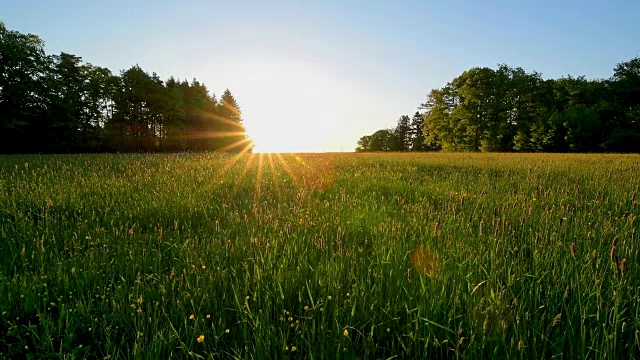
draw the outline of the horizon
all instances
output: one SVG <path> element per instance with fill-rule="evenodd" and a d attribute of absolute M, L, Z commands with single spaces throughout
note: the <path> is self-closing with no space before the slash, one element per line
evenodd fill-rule
<path fill-rule="evenodd" d="M 353 151 L 359 138 L 378 129 L 392 127 L 401 115 L 412 115 L 431 89 L 438 88 L 471 67 L 484 66 L 494 68 L 501 63 L 539 72 L 547 79 L 569 75 L 600 79 L 611 77 L 615 65 L 640 55 L 633 36 L 640 28 L 633 15 L 640 11 L 640 4 L 621 0 L 614 4 L 568 1 L 531 5 L 498 2 L 488 5 L 454 3 L 436 4 L 418 1 L 403 1 L 401 5 L 378 2 L 330 2 L 297 4 L 289 0 L 267 5 L 251 1 L 229 4 L 197 4 L 193 2 L 177 5 L 144 1 L 127 4 L 128 13 L 121 12 L 123 2 L 88 5 L 75 0 L 58 4 L 26 1 L 6 7 L 2 21 L 11 29 L 40 36 L 48 53 L 66 52 L 82 57 L 85 62 L 109 68 L 114 74 L 138 64 L 149 73 L 156 72 L 164 81 L 171 77 L 202 82 L 218 97 L 228 87 L 238 100 L 248 134 L 256 143 L 256 152 L 304 152 L 309 153 Z"/>

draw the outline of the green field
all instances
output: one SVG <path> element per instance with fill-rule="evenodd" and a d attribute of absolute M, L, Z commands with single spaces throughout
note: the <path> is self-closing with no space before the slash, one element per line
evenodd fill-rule
<path fill-rule="evenodd" d="M 0 358 L 258 358 L 465 358 L 640 358 L 640 277 L 639 273 L 640 155 L 396 154 L 244 155 L 240 157 L 218 154 L 0 156 Z"/>

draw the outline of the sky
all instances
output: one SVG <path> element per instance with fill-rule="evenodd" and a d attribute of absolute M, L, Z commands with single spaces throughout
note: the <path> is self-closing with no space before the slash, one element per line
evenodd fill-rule
<path fill-rule="evenodd" d="M 9 29 L 38 35 L 44 40 L 47 53 L 57 54 L 63 51 L 82 57 L 84 61 L 109 68 L 115 73 L 137 64 L 150 73 L 155 72 L 162 78 L 198 79 L 218 96 L 228 87 L 240 105 L 247 131 L 256 144 L 256 151 L 295 152 L 353 151 L 359 138 L 380 129 L 394 127 L 400 115 L 415 113 L 431 89 L 441 87 L 471 67 L 504 64 L 542 73 L 544 78 L 555 78 L 566 75 L 609 78 L 616 64 L 640 56 L 640 20 L 640 0 L 466 1 L 451 0 L 341 1 L 210 1 L 200 0 L 168 1 L 158 0 L 98 1 L 0 0 L 0 19 Z"/>

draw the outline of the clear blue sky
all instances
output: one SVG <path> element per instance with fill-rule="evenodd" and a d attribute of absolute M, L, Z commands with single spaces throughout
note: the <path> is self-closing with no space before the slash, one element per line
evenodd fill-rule
<path fill-rule="evenodd" d="M 0 17 L 9 29 L 38 35 L 45 39 L 47 53 L 68 52 L 83 57 L 85 61 L 110 68 L 114 73 L 138 63 L 147 72 L 156 72 L 164 79 L 172 75 L 184 79 L 198 79 L 218 96 L 227 87 L 235 95 L 242 109 L 248 131 L 255 138 L 259 151 L 352 151 L 359 137 L 381 128 L 394 126 L 398 116 L 414 113 L 431 88 L 440 87 L 472 66 L 495 66 L 498 62 L 540 72 L 547 78 L 570 74 L 597 78 L 610 77 L 615 64 L 640 56 L 640 1 L 541 0 L 537 1 L 318 1 L 160 1 L 63 1 L 3 0 Z"/>

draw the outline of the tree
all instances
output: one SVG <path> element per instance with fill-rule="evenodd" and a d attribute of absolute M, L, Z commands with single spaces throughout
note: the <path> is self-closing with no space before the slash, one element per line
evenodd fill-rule
<path fill-rule="evenodd" d="M 44 54 L 44 43 L 37 35 L 20 33 L 8 30 L 4 23 L 0 22 L 0 152 L 27 152 L 42 151 L 46 142 L 50 125 L 44 123 L 48 118 L 47 98 L 49 98 L 46 79 L 51 72 L 51 59 Z"/>
<path fill-rule="evenodd" d="M 241 110 L 234 97 L 227 88 L 222 95 L 219 103 L 216 117 L 218 125 L 218 129 L 219 145 L 218 149 L 222 149 L 226 151 L 251 151 L 253 146 L 246 135 L 246 131 L 242 122 Z"/>
<path fill-rule="evenodd" d="M 426 143 L 432 143 L 437 144 L 441 149 L 455 150 L 457 146 L 457 137 L 455 131 L 455 122 L 450 115 L 456 107 L 459 100 L 457 97 L 454 87 L 450 83 L 442 89 L 433 89 L 427 97 L 427 101 L 419 107 L 425 110 L 423 126 Z"/>
<path fill-rule="evenodd" d="M 357 152 L 364 152 L 369 151 L 370 147 L 371 137 L 370 135 L 367 135 L 360 138 L 357 143 L 358 147 L 354 150 Z"/>
<path fill-rule="evenodd" d="M 411 136 L 411 130 L 410 123 L 411 119 L 406 115 L 402 115 L 398 120 L 397 125 L 394 131 L 395 138 L 397 142 L 394 147 L 398 151 L 406 151 L 410 150 L 412 141 Z"/>
<path fill-rule="evenodd" d="M 636 131 L 640 131 L 640 56 L 628 61 L 617 64 L 614 70 L 614 74 L 611 80 L 611 90 L 613 94 L 613 100 L 619 113 L 615 114 L 617 127 L 628 130 Z"/>
<path fill-rule="evenodd" d="M 425 137 L 423 131 L 423 127 L 424 117 L 420 112 L 416 112 L 411 119 L 410 127 L 411 139 L 411 151 L 424 151 L 429 149 L 429 145 L 425 143 Z"/>

